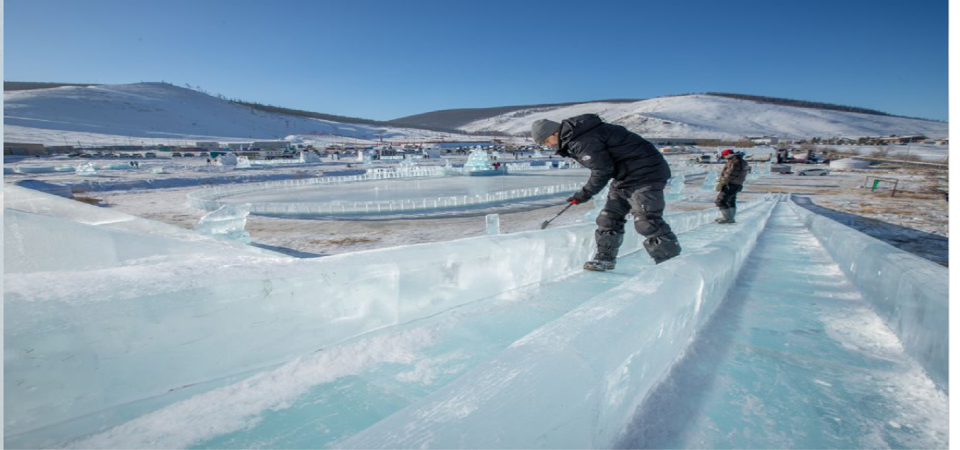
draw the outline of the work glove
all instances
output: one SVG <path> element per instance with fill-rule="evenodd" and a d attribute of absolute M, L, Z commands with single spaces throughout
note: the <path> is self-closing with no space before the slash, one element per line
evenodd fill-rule
<path fill-rule="evenodd" d="M 589 201 L 591 197 L 584 194 L 581 191 L 568 198 L 566 202 L 576 205 L 585 203 Z"/>

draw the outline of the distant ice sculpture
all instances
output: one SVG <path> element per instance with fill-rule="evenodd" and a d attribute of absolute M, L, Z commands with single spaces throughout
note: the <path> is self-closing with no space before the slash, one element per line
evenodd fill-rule
<path fill-rule="evenodd" d="M 81 163 L 76 166 L 76 174 L 80 176 L 97 176 L 97 166 L 93 163 Z"/>
<path fill-rule="evenodd" d="M 246 244 L 250 243 L 250 234 L 244 229 L 249 211 L 245 205 L 241 204 L 228 204 L 202 217 L 195 227 L 196 230 L 204 234 L 224 239 L 242 242 Z"/>
<path fill-rule="evenodd" d="M 717 173 L 713 171 L 709 171 L 704 179 L 701 189 L 705 191 L 712 191 L 715 189 L 715 185 L 717 181 Z"/>
<path fill-rule="evenodd" d="M 239 169 L 251 168 L 251 164 L 247 156 L 240 156 L 238 157 L 237 158 L 237 162 L 236 167 Z"/>
<path fill-rule="evenodd" d="M 238 157 L 234 154 L 224 154 L 219 157 L 219 161 L 220 165 L 227 166 L 236 166 L 238 163 Z"/>
<path fill-rule="evenodd" d="M 300 163 L 321 163 L 321 158 L 316 153 L 304 151 L 300 153 Z"/>
<path fill-rule="evenodd" d="M 162 166 L 153 166 L 155 167 L 151 167 L 150 172 L 156 174 L 162 174 L 166 173 L 164 167 Z"/>
<path fill-rule="evenodd" d="M 467 161 L 464 166 L 464 169 L 470 172 L 487 171 L 493 170 L 493 166 L 487 152 L 477 147 L 469 156 Z"/>
<path fill-rule="evenodd" d="M 538 158 L 542 158 L 543 156 L 543 155 L 540 149 L 538 149 L 534 151 L 533 157 Z"/>

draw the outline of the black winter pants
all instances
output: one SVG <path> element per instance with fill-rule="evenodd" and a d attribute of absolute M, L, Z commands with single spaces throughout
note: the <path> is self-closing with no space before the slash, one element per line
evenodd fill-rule
<path fill-rule="evenodd" d="M 597 218 L 598 228 L 596 232 L 597 250 L 597 259 L 614 260 L 618 254 L 625 230 L 626 214 L 633 213 L 635 230 L 645 237 L 644 245 L 648 252 L 657 261 L 668 259 L 679 254 L 680 250 L 676 235 L 672 231 L 669 225 L 663 219 L 665 203 L 663 190 L 665 183 L 659 183 L 627 189 L 610 188 L 605 206 Z"/>
<path fill-rule="evenodd" d="M 736 195 L 743 189 L 743 185 L 732 184 L 728 184 L 723 186 L 715 201 L 715 205 L 720 208 L 736 208 Z"/>

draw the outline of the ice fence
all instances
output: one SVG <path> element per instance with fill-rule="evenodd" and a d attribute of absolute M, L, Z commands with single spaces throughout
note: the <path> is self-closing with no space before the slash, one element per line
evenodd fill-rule
<path fill-rule="evenodd" d="M 880 316 L 899 338 L 908 354 L 922 365 L 930 377 L 943 392 L 948 392 L 948 300 L 948 269 L 930 261 L 906 252 L 809 210 L 791 202 L 791 206 Z"/>

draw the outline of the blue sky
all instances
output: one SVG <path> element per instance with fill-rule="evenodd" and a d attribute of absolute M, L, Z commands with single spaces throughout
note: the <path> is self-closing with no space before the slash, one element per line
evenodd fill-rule
<path fill-rule="evenodd" d="M 124 83 L 162 80 L 242 99 L 307 110 L 375 119 L 389 119 L 440 109 L 577 101 L 614 98 L 642 98 L 696 92 L 728 92 L 818 101 L 870 108 L 901 115 L 948 120 L 948 0 L 640 1 L 428 1 L 8 0 L 4 1 L 4 78 L 9 81 Z"/>

